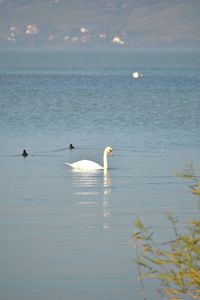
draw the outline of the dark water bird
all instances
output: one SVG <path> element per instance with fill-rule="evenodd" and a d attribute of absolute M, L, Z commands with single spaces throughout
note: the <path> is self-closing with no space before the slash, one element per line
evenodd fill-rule
<path fill-rule="evenodd" d="M 72 143 L 71 145 L 70 143 L 69 148 L 70 149 L 74 149 L 75 148 Z"/>
<path fill-rule="evenodd" d="M 24 158 L 28 156 L 28 154 L 26 150 L 24 149 L 22 153 L 22 155 Z"/>

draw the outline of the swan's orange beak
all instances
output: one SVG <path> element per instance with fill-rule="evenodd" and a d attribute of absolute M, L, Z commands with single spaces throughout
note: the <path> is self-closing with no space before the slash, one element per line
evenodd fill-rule
<path fill-rule="evenodd" d="M 113 154 L 112 149 L 110 149 L 109 153 L 112 157 Z"/>

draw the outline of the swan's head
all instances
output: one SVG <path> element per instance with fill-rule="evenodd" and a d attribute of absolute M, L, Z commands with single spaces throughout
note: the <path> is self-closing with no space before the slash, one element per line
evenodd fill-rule
<path fill-rule="evenodd" d="M 112 155 L 113 151 L 111 147 L 106 147 L 105 150 L 106 153 L 110 155 Z"/>

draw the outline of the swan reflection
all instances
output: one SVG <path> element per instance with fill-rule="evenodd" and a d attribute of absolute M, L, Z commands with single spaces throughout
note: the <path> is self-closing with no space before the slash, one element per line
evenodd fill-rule
<path fill-rule="evenodd" d="M 80 188 L 81 188 L 81 192 L 77 191 L 76 190 L 75 194 L 81 194 L 82 192 L 83 196 L 85 193 L 99 194 L 99 191 L 95 189 L 97 188 L 101 179 L 101 172 L 97 171 L 93 171 L 89 172 L 85 171 L 81 171 L 77 169 L 72 169 L 73 178 L 73 183 L 75 187 Z M 87 190 L 88 189 L 90 190 Z"/>
<path fill-rule="evenodd" d="M 103 185 L 104 188 L 103 193 L 103 214 L 104 218 L 107 218 L 112 216 L 111 210 L 110 207 L 110 203 L 111 187 L 111 178 L 108 173 L 108 170 L 104 170 Z M 107 226 L 103 228 L 106 229 L 107 229 Z"/>
<path fill-rule="evenodd" d="M 112 216 L 110 199 L 112 190 L 111 187 L 111 181 L 112 183 L 111 175 L 108 170 L 100 171 L 94 171 L 90 172 L 77 170 L 73 169 L 72 172 L 72 182 L 74 186 L 74 194 L 79 198 L 77 203 L 80 208 L 81 212 L 77 213 L 75 217 L 86 217 L 87 221 L 100 222 L 99 217 L 102 218 L 103 216 L 103 224 L 99 226 L 105 230 L 111 228 L 110 219 Z M 98 227 L 93 224 L 85 226 L 90 229 Z"/>

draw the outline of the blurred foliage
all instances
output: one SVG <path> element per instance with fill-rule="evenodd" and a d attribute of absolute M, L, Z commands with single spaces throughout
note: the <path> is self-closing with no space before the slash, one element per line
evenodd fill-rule
<path fill-rule="evenodd" d="M 185 169 L 181 172 L 179 172 L 175 173 L 176 176 L 187 179 L 193 179 L 195 176 L 194 168 L 192 162 L 190 162 L 185 165 Z"/>
<path fill-rule="evenodd" d="M 181 227 L 181 234 L 178 226 L 178 222 L 169 211 L 166 216 L 170 223 L 172 228 L 173 234 L 172 240 L 162 243 L 157 243 L 154 238 L 154 234 L 151 228 L 145 226 L 139 218 L 134 223 L 137 231 L 132 235 L 132 239 L 136 248 L 136 261 L 138 268 L 138 273 L 144 299 L 146 299 L 143 280 L 147 277 L 150 278 L 155 278 L 159 280 L 160 284 L 159 292 L 163 299 L 178 300 L 187 298 L 192 299 L 200 299 L 200 220 L 192 220 L 185 226 L 184 231 Z M 195 195 L 200 196 L 200 183 L 197 176 L 194 175 L 194 169 L 191 163 L 188 169 L 184 171 L 182 176 L 180 172 L 179 176 L 192 180 L 191 189 Z M 200 208 L 200 201 L 199 204 L 199 210 Z"/>
<path fill-rule="evenodd" d="M 190 163 L 186 164 L 185 169 L 181 172 L 175 174 L 175 175 L 184 179 L 188 179 L 192 181 L 191 185 L 190 186 L 192 193 L 198 196 L 200 196 L 200 180 L 199 176 L 196 175 L 192 162 L 188 162 Z"/>

